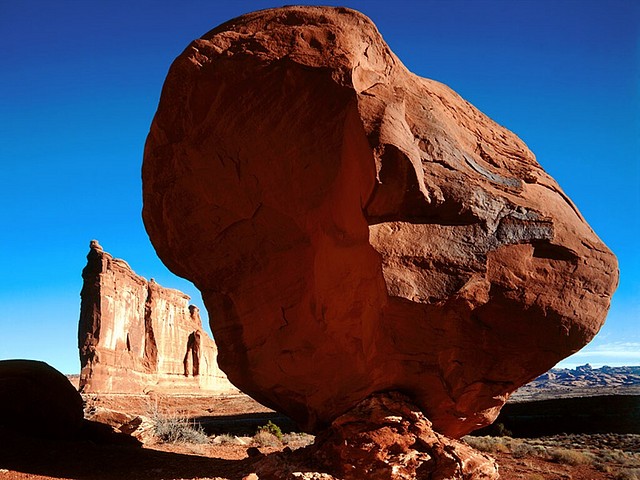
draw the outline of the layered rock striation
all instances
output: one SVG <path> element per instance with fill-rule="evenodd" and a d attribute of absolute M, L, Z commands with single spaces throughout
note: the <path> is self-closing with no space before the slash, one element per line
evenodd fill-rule
<path fill-rule="evenodd" d="M 134 272 L 125 261 L 113 257 L 104 251 L 97 241 L 92 241 L 83 274 L 84 283 L 81 293 L 81 309 L 78 335 L 81 361 L 80 390 L 86 393 L 145 393 L 151 390 L 179 393 L 199 391 L 228 391 L 234 389 L 217 365 L 217 348 L 214 342 L 203 330 L 198 308 L 189 304 L 190 297 L 179 291 L 162 287 L 152 279 L 148 281 Z"/>
<path fill-rule="evenodd" d="M 524 143 L 441 83 L 413 75 L 391 51 L 369 19 L 351 9 L 322 7 L 287 7 L 248 14 L 229 21 L 191 43 L 171 66 L 145 148 L 143 169 L 144 223 L 158 254 L 169 268 L 201 289 L 220 352 L 220 365 L 234 384 L 261 402 L 291 416 L 308 430 L 320 430 L 376 392 L 401 391 L 424 412 L 436 431 L 457 437 L 492 422 L 511 392 L 585 345 L 601 328 L 618 278 L 617 262 L 557 183 L 544 171 Z"/>

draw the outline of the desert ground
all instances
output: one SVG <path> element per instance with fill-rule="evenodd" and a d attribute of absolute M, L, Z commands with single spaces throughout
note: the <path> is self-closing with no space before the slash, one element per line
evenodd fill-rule
<path fill-rule="evenodd" d="M 141 446 L 98 442 L 94 440 L 69 441 L 34 439 L 26 431 L 24 436 L 2 430 L 2 448 L 0 452 L 0 480 L 99 479 L 219 479 L 240 480 L 255 472 L 255 462 L 266 455 L 272 455 L 285 449 L 295 450 L 311 443 L 314 437 L 294 430 L 295 426 L 285 418 L 241 394 L 212 397 L 199 395 L 165 396 L 152 394 L 145 395 L 84 395 L 86 415 L 99 411 L 125 412 L 131 415 L 144 415 L 159 423 L 168 422 L 182 438 L 158 438 Z M 538 438 L 513 438 L 506 436 L 465 437 L 465 441 L 497 459 L 503 479 L 548 480 L 626 480 L 640 479 L 640 434 L 587 434 L 581 435 L 560 435 Z M 280 427 L 282 435 L 258 430 L 270 422 Z"/>

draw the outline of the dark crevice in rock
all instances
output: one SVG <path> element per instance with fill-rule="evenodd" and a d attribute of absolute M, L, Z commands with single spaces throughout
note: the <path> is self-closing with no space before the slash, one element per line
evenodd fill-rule
<path fill-rule="evenodd" d="M 572 262 L 578 262 L 579 256 L 574 251 L 566 247 L 560 245 L 556 245 L 546 240 L 535 240 L 530 243 L 534 246 L 533 255 L 534 258 L 539 258 Z"/>

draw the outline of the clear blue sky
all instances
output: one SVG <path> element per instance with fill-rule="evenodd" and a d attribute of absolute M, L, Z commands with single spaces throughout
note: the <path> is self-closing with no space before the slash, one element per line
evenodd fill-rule
<path fill-rule="evenodd" d="M 141 222 L 141 166 L 143 146 L 169 64 L 191 41 L 224 21 L 248 11 L 282 5 L 267 1 L 196 1 L 0 0 L 0 226 L 0 358 L 31 358 L 44 360 L 66 373 L 79 372 L 76 334 L 82 271 L 90 239 L 97 238 L 112 255 L 126 259 L 139 274 L 191 294 L 194 303 L 202 305 L 198 292 L 187 282 L 172 275 L 157 258 Z M 637 242 L 640 237 L 639 96 L 640 3 L 634 0 L 456 1 L 326 1 L 319 3 L 354 7 L 372 18 L 393 50 L 414 73 L 446 83 L 498 122 L 520 135 L 578 206 L 593 228 L 620 259 L 621 279 L 607 323 L 593 343 L 562 364 L 640 364 L 640 256 Z"/>

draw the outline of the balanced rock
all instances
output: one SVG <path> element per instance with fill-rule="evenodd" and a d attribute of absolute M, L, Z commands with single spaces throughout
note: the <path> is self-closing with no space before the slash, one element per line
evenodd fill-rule
<path fill-rule="evenodd" d="M 84 281 L 81 293 L 81 311 L 79 325 L 79 341 L 81 368 L 80 389 L 83 393 L 145 393 L 152 390 L 169 393 L 209 391 L 223 392 L 235 390 L 217 364 L 217 346 L 203 329 L 198 308 L 189 304 L 189 296 L 177 290 L 161 287 L 152 279 L 148 281 L 134 272 L 124 260 L 114 258 L 94 240 L 90 245 L 87 264 L 82 273 Z"/>
<path fill-rule="evenodd" d="M 261 402 L 291 416 L 308 430 L 321 429 L 377 391 L 401 391 L 424 412 L 435 430 L 456 438 L 492 421 L 511 392 L 586 344 L 601 328 L 618 278 L 616 259 L 586 223 L 582 215 L 518 137 L 487 117 L 443 84 L 413 75 L 391 51 L 369 19 L 352 9 L 321 7 L 287 7 L 250 13 L 223 24 L 192 43 L 171 65 L 145 148 L 143 171 L 144 223 L 159 256 L 174 273 L 189 279 L 201 290 L 219 349 L 219 364 L 234 384 Z"/>
<path fill-rule="evenodd" d="M 83 405 L 82 398 L 66 376 L 41 360 L 0 360 L 0 426 L 20 433 L 26 436 L 53 438 L 71 438 L 79 435 L 83 424 Z"/>

